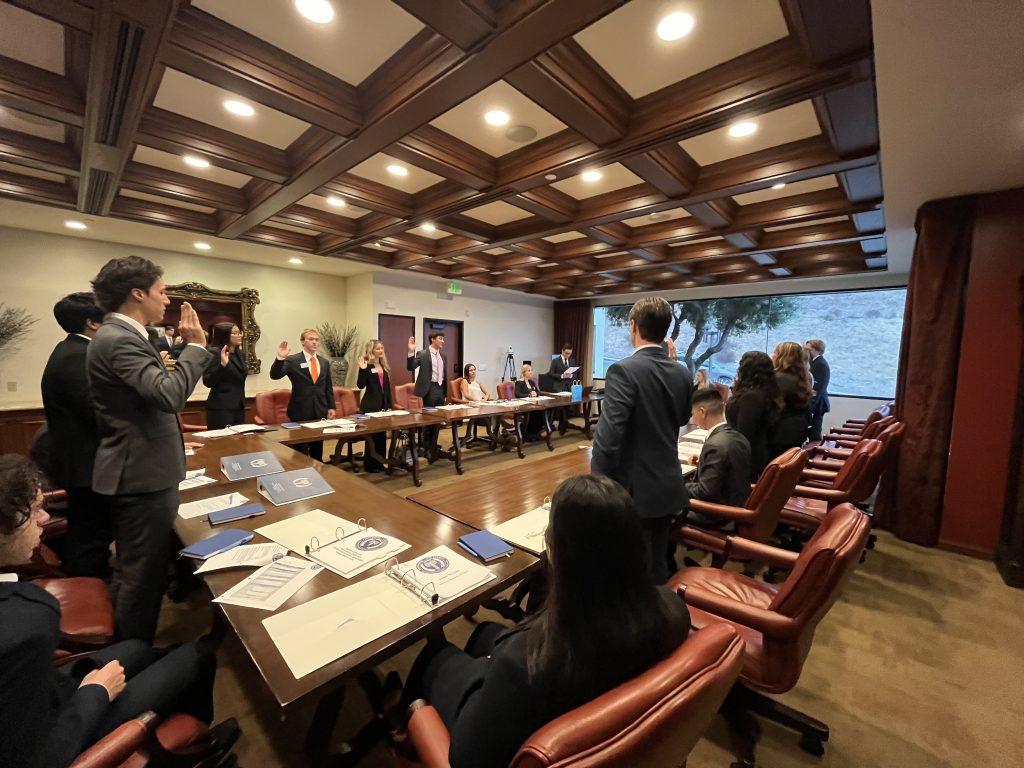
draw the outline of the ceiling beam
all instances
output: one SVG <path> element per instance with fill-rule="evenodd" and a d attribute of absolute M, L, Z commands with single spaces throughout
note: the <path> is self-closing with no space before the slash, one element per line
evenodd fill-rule
<path fill-rule="evenodd" d="M 0 170 L 0 196 L 9 197 L 29 202 L 40 203 L 65 208 L 75 208 L 75 197 L 73 189 L 70 185 L 25 175 L 12 173 Z"/>
<path fill-rule="evenodd" d="M 121 186 L 135 191 L 172 198 L 185 202 L 206 206 L 226 211 L 240 212 L 245 209 L 247 202 L 245 194 L 239 189 L 205 179 L 136 162 L 130 160 L 126 165 L 121 180 Z"/>
<path fill-rule="evenodd" d="M 208 234 L 216 233 L 216 214 L 201 212 L 170 205 L 165 205 L 118 195 L 111 204 L 110 214 L 116 217 Z"/>
<path fill-rule="evenodd" d="M 76 127 L 83 126 L 85 106 L 82 96 L 68 78 L 5 56 L 0 55 L 0 106 Z"/>
<path fill-rule="evenodd" d="M 81 32 L 92 32 L 93 9 L 72 0 L 5 0 L 10 4 L 62 25 Z"/>
<path fill-rule="evenodd" d="M 491 156 L 431 125 L 427 124 L 405 136 L 386 150 L 387 154 L 417 167 L 476 190 L 483 190 L 493 185 L 495 176 L 495 161 Z"/>
<path fill-rule="evenodd" d="M 0 160 L 18 165 L 70 176 L 77 176 L 79 172 L 79 161 L 77 155 L 69 145 L 63 143 L 41 138 L 27 134 L 0 128 Z"/>

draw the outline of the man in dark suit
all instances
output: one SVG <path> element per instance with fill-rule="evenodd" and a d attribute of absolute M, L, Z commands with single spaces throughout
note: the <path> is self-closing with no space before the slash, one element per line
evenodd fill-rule
<path fill-rule="evenodd" d="M 812 375 L 814 395 L 810 405 L 812 418 L 808 436 L 809 441 L 820 441 L 822 437 L 822 429 L 824 416 L 830 409 L 828 386 L 830 378 L 830 367 L 824 357 L 825 345 L 824 341 L 819 339 L 810 339 L 804 345 L 811 358 L 810 369 Z"/>
<path fill-rule="evenodd" d="M 750 473 L 751 453 L 750 444 L 744 435 L 730 426 L 725 419 L 723 398 L 715 388 L 699 389 L 692 397 L 692 421 L 698 427 L 707 431 L 708 435 L 702 447 L 694 479 L 684 484 L 688 500 L 697 500 L 742 508 L 750 492 Z M 703 527 L 721 529 L 731 525 L 731 521 L 691 509 L 686 512 L 687 522 Z"/>
<path fill-rule="evenodd" d="M 428 335 L 429 343 L 426 349 L 417 351 L 415 337 L 410 337 L 408 343 L 407 370 L 413 371 L 419 368 L 415 378 L 414 394 L 423 399 L 425 407 L 435 407 L 444 404 L 447 388 L 447 361 L 442 352 L 445 341 L 443 332 L 433 332 Z M 423 432 L 425 453 L 430 461 L 437 459 L 439 426 L 426 427 Z"/>
<path fill-rule="evenodd" d="M 668 578 L 666 557 L 671 521 L 682 509 L 685 499 L 677 449 L 679 428 L 689 421 L 693 379 L 685 366 L 669 359 L 661 347 L 672 318 L 671 308 L 663 298 L 647 297 L 635 303 L 629 312 L 629 331 L 634 353 L 608 367 L 601 415 L 595 431 L 591 467 L 592 472 L 608 476 L 620 483 L 632 496 L 645 533 L 652 576 L 659 585 Z"/>
<path fill-rule="evenodd" d="M 300 335 L 301 351 L 291 355 L 287 340 L 279 344 L 276 358 L 270 370 L 270 378 L 276 380 L 287 377 L 292 389 L 287 411 L 288 418 L 294 422 L 304 422 L 334 418 L 336 405 L 328 360 L 317 354 L 320 338 L 316 329 L 306 328 Z M 302 445 L 301 449 L 316 461 L 323 461 L 323 441 Z"/>
<path fill-rule="evenodd" d="M 94 464 L 92 490 L 106 497 L 115 521 L 119 574 L 115 614 L 121 638 L 153 641 L 173 542 L 172 527 L 179 504 L 178 485 L 185 477 L 185 461 L 182 438 L 177 417 L 200 378 L 211 357 L 199 318 L 189 303 L 182 303 L 179 333 L 187 343 L 173 369 L 169 371 L 146 334 L 145 324 L 161 321 L 168 303 L 161 268 L 144 258 L 132 256 L 110 260 L 92 282 L 98 305 L 109 313 L 87 350 L 88 380 L 100 436 Z"/>
<path fill-rule="evenodd" d="M 156 342 L 158 351 L 162 351 L 171 352 L 175 345 L 175 331 L 174 326 L 163 326 L 162 332 L 158 336 Z"/>
<path fill-rule="evenodd" d="M 577 366 L 576 360 L 572 357 L 573 347 L 570 342 L 563 342 L 560 356 L 553 359 L 547 375 L 550 382 L 551 391 L 558 392 L 567 392 L 571 390 L 572 381 L 577 375 L 578 371 L 570 373 L 569 369 Z M 559 432 L 564 434 L 567 430 L 570 413 L 570 407 L 557 408 L 552 416 L 559 421 Z"/>
<path fill-rule="evenodd" d="M 62 298 L 54 307 L 54 317 L 68 336 L 56 345 L 47 362 L 41 379 L 41 393 L 48 426 L 50 450 L 49 473 L 51 481 L 68 493 L 68 529 L 63 555 L 63 570 L 70 576 L 89 576 L 106 579 L 109 569 L 110 545 L 114 538 L 112 518 L 103 498 L 91 490 L 94 460 L 99 441 L 94 410 L 89 395 L 86 360 L 87 349 L 102 324 L 104 312 L 96 303 L 93 293 L 79 292 Z"/>

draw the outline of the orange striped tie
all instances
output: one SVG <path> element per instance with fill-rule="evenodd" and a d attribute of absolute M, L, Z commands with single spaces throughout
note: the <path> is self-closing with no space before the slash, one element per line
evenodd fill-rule
<path fill-rule="evenodd" d="M 319 374 L 317 357 L 315 356 L 310 359 L 310 370 L 313 383 L 316 383 Z"/>

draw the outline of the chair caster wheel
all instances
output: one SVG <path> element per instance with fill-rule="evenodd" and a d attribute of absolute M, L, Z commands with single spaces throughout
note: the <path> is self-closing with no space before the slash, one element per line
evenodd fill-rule
<path fill-rule="evenodd" d="M 801 737 L 799 745 L 802 750 L 816 757 L 823 757 L 825 749 L 823 741 L 817 737 L 809 734 L 806 734 Z"/>
<path fill-rule="evenodd" d="M 755 768 L 754 762 L 742 761 L 730 763 L 730 768 Z"/>

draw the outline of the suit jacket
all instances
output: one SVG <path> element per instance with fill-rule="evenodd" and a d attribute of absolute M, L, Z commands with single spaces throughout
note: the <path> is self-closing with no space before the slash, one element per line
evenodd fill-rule
<path fill-rule="evenodd" d="M 97 416 L 100 440 L 95 459 L 92 488 L 98 493 L 109 495 L 153 492 L 175 487 L 185 476 L 183 443 L 177 415 L 200 379 L 211 356 L 203 347 L 188 345 L 183 349 L 174 369 L 168 370 L 152 344 L 127 323 L 117 318 L 108 318 L 87 348 L 88 374 L 91 397 Z"/>
<path fill-rule="evenodd" d="M 730 397 L 725 406 L 725 414 L 729 425 L 747 438 L 750 446 L 750 482 L 756 481 L 768 462 L 768 438 L 772 423 L 772 409 L 768 398 L 761 390 L 748 390 Z"/>
<path fill-rule="evenodd" d="M 216 410 L 245 410 L 245 384 L 248 373 L 245 354 L 240 348 L 231 353 L 226 367 L 220 365 L 220 349 L 209 345 L 208 350 L 212 356 L 202 378 L 204 384 L 211 389 L 206 402 L 206 408 Z"/>
<path fill-rule="evenodd" d="M 360 368 L 357 377 L 357 387 L 363 390 L 360 400 L 360 409 L 363 414 L 393 408 L 392 394 L 389 374 L 384 370 L 383 387 L 378 375 L 377 366 L 372 367 L 368 364 L 366 369 Z"/>
<path fill-rule="evenodd" d="M 548 373 L 552 380 L 553 391 L 570 391 L 573 378 L 565 379 L 560 378 L 568 368 L 577 366 L 578 364 L 575 358 L 570 357 L 567 365 L 560 355 L 553 359 L 550 367 Z"/>
<path fill-rule="evenodd" d="M 92 742 L 92 735 L 110 706 L 105 689 L 97 684 L 79 688 L 76 679 L 57 671 L 53 665 L 53 654 L 58 645 L 60 610 L 57 600 L 41 588 L 31 583 L 2 583 L 0 587 L 0 723 L 0 762 L 7 768 L 64 768 Z"/>
<path fill-rule="evenodd" d="M 594 436 L 591 471 L 616 479 L 633 496 L 637 514 L 642 518 L 655 518 L 675 515 L 681 510 L 685 500 L 677 449 L 679 428 L 689 422 L 691 410 L 692 379 L 686 366 L 668 358 L 660 347 L 645 347 L 608 367 L 602 411 Z"/>
<path fill-rule="evenodd" d="M 531 392 L 536 393 L 539 397 L 539 391 L 536 383 L 531 380 L 524 380 L 520 379 L 515 382 L 515 388 L 514 393 L 516 398 L 528 398 L 531 396 Z"/>
<path fill-rule="evenodd" d="M 407 370 L 412 371 L 419 367 L 415 380 L 414 393 L 417 397 L 424 398 L 429 391 L 432 378 L 432 364 L 430 348 L 417 351 L 407 359 Z M 442 352 L 441 357 L 443 364 L 441 389 L 447 395 L 447 360 Z"/>
<path fill-rule="evenodd" d="M 811 409 L 813 414 L 830 412 L 830 406 L 828 388 L 830 377 L 830 367 L 822 354 L 809 363 L 813 381 L 813 387 L 815 394 L 811 404 Z"/>
<path fill-rule="evenodd" d="M 803 400 L 800 395 L 800 384 L 797 378 L 790 373 L 780 372 L 774 375 L 783 398 L 783 408 L 778 418 L 770 429 L 768 437 L 768 459 L 770 460 L 792 447 L 800 447 L 806 439 L 811 419 L 811 400 Z"/>
<path fill-rule="evenodd" d="M 288 418 L 293 421 L 306 421 L 326 418 L 328 411 L 336 408 L 330 371 L 329 362 L 325 357 L 316 355 L 319 368 L 318 380 L 314 383 L 304 353 L 300 351 L 283 359 L 275 358 L 270 371 L 270 379 L 276 380 L 288 377 L 292 389 L 287 411 Z"/>
<path fill-rule="evenodd" d="M 695 479 L 685 484 L 688 498 L 737 507 L 743 507 L 750 492 L 750 444 L 741 433 L 725 423 L 715 428 L 702 447 Z"/>
<path fill-rule="evenodd" d="M 156 340 L 156 346 L 159 351 L 167 351 L 169 354 L 174 347 L 173 337 L 169 337 L 164 333 L 160 333 Z"/>
<path fill-rule="evenodd" d="M 91 486 L 95 454 L 99 443 L 95 413 L 89 395 L 86 358 L 90 341 L 76 334 L 71 334 L 57 344 L 49 357 L 42 376 L 41 391 L 48 428 L 50 451 L 48 471 L 51 480 L 58 486 L 67 489 Z"/>

